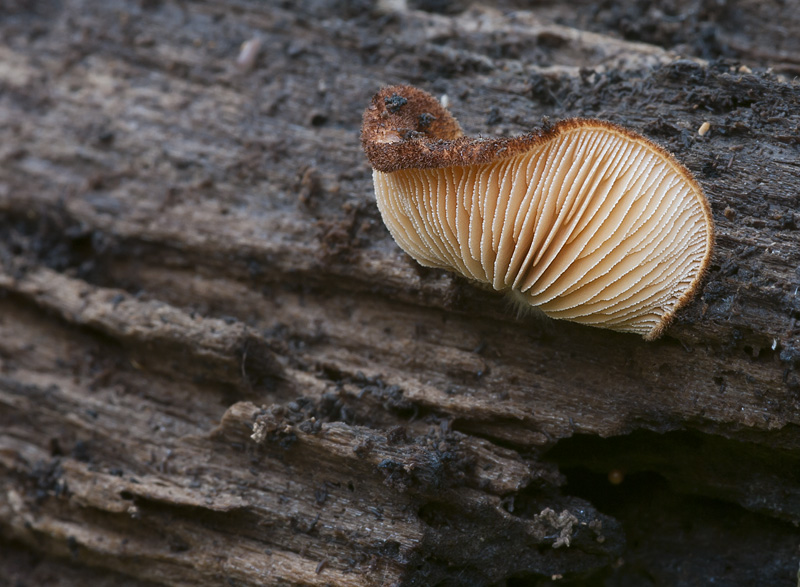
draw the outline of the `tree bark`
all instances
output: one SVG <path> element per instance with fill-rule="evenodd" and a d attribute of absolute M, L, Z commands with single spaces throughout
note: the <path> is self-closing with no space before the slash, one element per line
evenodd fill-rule
<path fill-rule="evenodd" d="M 743 0 L 731 5 L 678 1 L 674 15 L 619 4 L 489 8 L 452 2 L 306 2 L 110 0 L 13 1 L 0 4 L 0 575 L 25 584 L 445 585 L 649 584 L 789 584 L 796 575 L 800 516 L 800 297 L 800 84 L 800 10 Z M 375 90 L 387 83 L 412 83 L 447 99 L 469 134 L 512 136 L 557 118 L 600 117 L 639 131 L 668 148 L 696 175 L 712 205 L 718 235 L 713 264 L 704 289 L 660 340 L 650 343 L 634 336 L 515 315 L 503 298 L 446 272 L 420 268 L 395 245 L 380 219 L 358 137 L 361 114 Z"/>

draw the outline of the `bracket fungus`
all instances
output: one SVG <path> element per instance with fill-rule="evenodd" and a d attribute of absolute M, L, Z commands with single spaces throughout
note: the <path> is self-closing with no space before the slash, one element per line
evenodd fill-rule
<path fill-rule="evenodd" d="M 641 334 L 648 341 L 660 336 L 677 311 L 694 297 L 709 263 L 713 241 L 713 225 L 707 200 L 691 173 L 665 150 L 644 137 L 608 122 L 589 119 L 567 119 L 547 129 L 512 138 L 466 138 L 456 120 L 432 95 L 411 86 L 391 86 L 376 94 L 363 116 L 362 145 L 372 167 L 377 202 L 384 221 L 397 244 L 422 265 L 447 269 L 489 285 L 541 310 L 550 317 L 618 331 Z"/>

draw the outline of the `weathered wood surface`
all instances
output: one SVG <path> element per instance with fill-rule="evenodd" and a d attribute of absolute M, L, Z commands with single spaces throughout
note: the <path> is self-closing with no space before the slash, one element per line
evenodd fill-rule
<path fill-rule="evenodd" d="M 800 338 L 800 83 L 800 10 L 745 1 L 728 6 L 679 1 L 683 17 L 585 4 L 565 12 L 554 3 L 530 13 L 443 3 L 444 15 L 397 3 L 304 3 L 45 0 L 0 3 L 0 427 L 0 575 L 25 584 L 194 585 L 537 584 L 594 581 L 598 584 L 792 584 L 800 538 Z M 412 83 L 448 97 L 454 113 L 470 133 L 512 135 L 539 125 L 544 117 L 593 116 L 624 124 L 665 145 L 696 174 L 711 200 L 718 232 L 714 265 L 702 294 L 658 342 L 562 323 L 515 317 L 504 300 L 449 274 L 419 268 L 393 244 L 375 209 L 370 171 L 357 143 L 361 112 L 376 88 L 385 83 Z M 235 65 L 242 41 L 258 38 L 262 47 L 251 69 Z M 712 131 L 701 138 L 695 131 L 708 120 Z"/>

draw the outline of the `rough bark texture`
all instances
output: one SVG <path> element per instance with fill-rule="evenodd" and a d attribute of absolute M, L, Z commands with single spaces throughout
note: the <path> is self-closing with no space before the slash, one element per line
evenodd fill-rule
<path fill-rule="evenodd" d="M 546 585 L 791 585 L 797 580 L 800 514 L 800 163 L 800 7 L 795 3 L 678 1 L 657 9 L 643 3 L 544 3 L 526 11 L 510 2 L 493 9 L 453 1 L 311 2 L 108 0 L 0 1 L 0 576 L 2 585 L 186 585 Z M 394 245 L 376 212 L 369 168 L 357 142 L 361 113 L 378 86 L 407 82 L 446 96 L 467 133 L 511 136 L 551 120 L 575 116 L 604 118 L 629 127 L 666 146 L 695 173 L 712 203 L 718 234 L 714 263 L 703 292 L 658 342 L 574 325 L 516 317 L 503 299 L 444 272 L 420 269 Z M 261 41 L 255 61 L 236 66 L 242 41 Z"/>

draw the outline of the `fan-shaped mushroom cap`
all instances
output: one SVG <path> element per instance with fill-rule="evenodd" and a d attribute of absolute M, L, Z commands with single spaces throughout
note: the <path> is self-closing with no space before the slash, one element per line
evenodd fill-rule
<path fill-rule="evenodd" d="M 364 114 L 362 145 L 373 167 L 376 198 L 382 216 L 396 242 L 422 265 L 448 269 L 512 294 L 543 311 L 548 316 L 619 331 L 639 333 L 649 340 L 659 337 L 677 311 L 693 297 L 710 261 L 714 229 L 707 200 L 691 173 L 662 148 L 637 134 L 602 120 L 568 119 L 549 129 L 509 139 L 464 138 L 457 122 L 430 94 L 410 86 L 392 86 L 378 93 Z"/>

